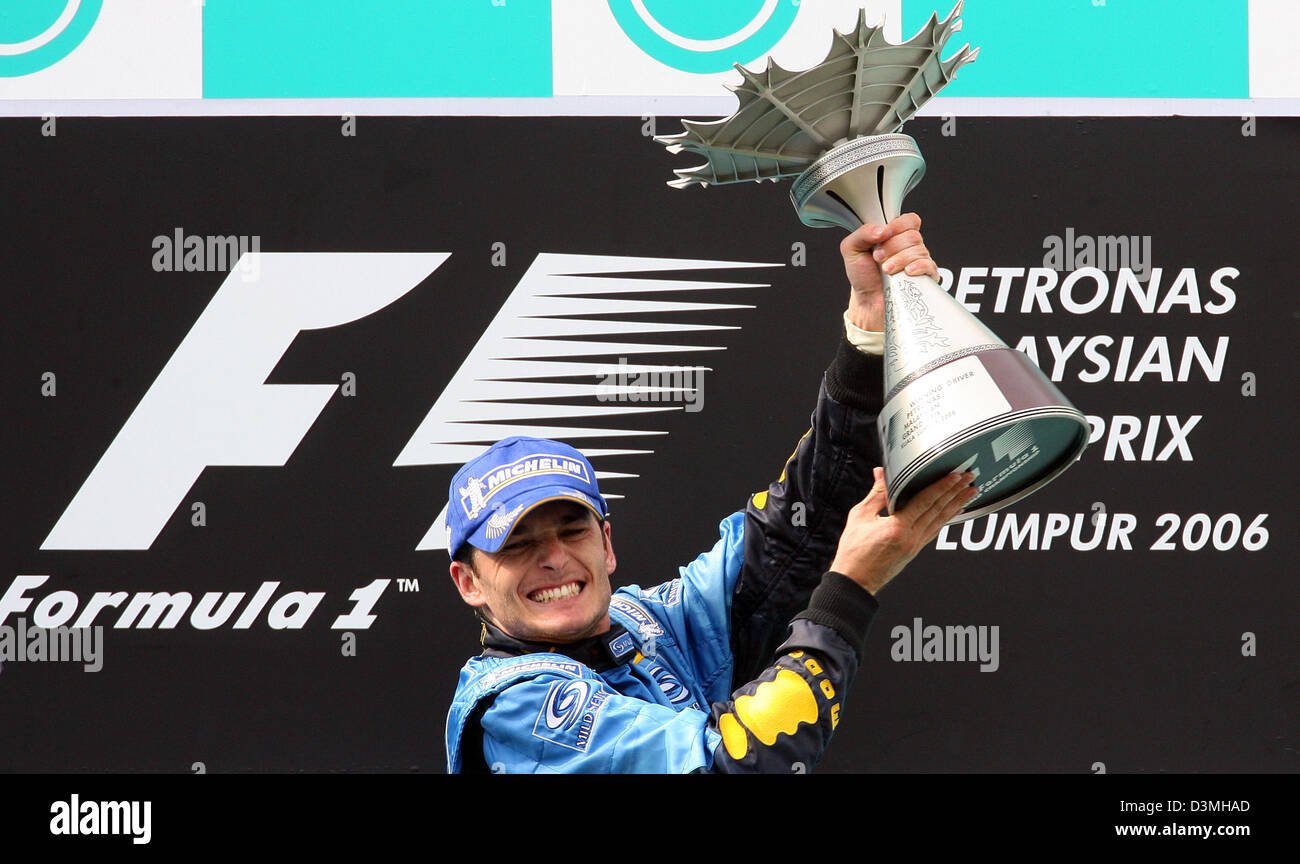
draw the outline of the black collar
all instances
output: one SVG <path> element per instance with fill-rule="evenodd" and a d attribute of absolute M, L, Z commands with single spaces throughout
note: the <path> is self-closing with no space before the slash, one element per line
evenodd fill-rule
<path fill-rule="evenodd" d="M 611 630 L 573 643 L 555 644 L 517 639 L 505 633 L 491 623 L 482 621 L 481 643 L 484 647 L 483 656 L 510 657 L 533 653 L 558 653 L 577 661 L 598 672 L 604 671 L 632 660 L 637 652 L 636 642 L 622 625 L 612 623 Z"/>

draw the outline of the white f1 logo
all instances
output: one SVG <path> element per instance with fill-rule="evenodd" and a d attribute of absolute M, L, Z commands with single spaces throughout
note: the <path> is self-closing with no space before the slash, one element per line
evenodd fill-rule
<path fill-rule="evenodd" d="M 235 266 L 40 547 L 47 550 L 141 550 L 148 549 L 206 466 L 283 466 L 338 387 L 334 384 L 268 385 L 263 383 L 300 331 L 333 327 L 368 316 L 409 292 L 446 261 L 451 253 L 260 253 L 260 279 L 244 283 Z"/>
<path fill-rule="evenodd" d="M 46 550 L 147 550 L 206 466 L 284 466 L 338 385 L 268 385 L 264 382 L 300 331 L 338 326 L 372 314 L 410 291 L 450 257 L 450 253 L 260 253 L 260 279 L 245 283 L 233 269 L 43 543 Z M 675 279 L 627 278 L 621 274 L 779 266 L 764 263 L 539 253 L 396 460 L 394 466 L 459 464 L 483 451 L 487 441 L 522 433 L 564 439 L 667 434 L 653 429 L 590 427 L 554 418 L 638 415 L 683 409 L 681 404 L 556 406 L 554 398 L 677 391 L 683 388 L 632 384 L 608 386 L 600 382 L 611 373 L 657 372 L 669 368 L 705 371 L 706 366 L 668 367 L 648 364 L 580 362 L 584 356 L 723 350 L 719 345 L 655 344 L 642 334 L 735 329 L 728 325 L 629 320 L 627 314 L 746 309 L 744 305 L 684 301 L 625 299 L 623 295 L 747 288 L 757 284 Z M 416 549 L 445 548 L 445 507 Z M 654 452 L 642 449 L 605 448 L 585 451 L 588 456 Z M 588 382 L 561 384 L 545 380 L 576 377 Z M 599 479 L 635 475 L 596 472 Z M 588 340 L 612 334 L 625 341 Z"/>

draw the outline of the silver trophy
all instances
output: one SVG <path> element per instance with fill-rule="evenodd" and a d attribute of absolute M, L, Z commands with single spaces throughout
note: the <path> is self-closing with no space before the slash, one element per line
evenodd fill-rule
<path fill-rule="evenodd" d="M 898 45 L 886 41 L 882 24 L 868 27 L 863 9 L 853 30 L 835 34 L 826 60 L 805 71 L 788 71 L 771 62 L 758 74 L 736 65 L 745 82 L 733 87 L 741 106 L 730 117 L 710 122 L 683 121 L 684 133 L 655 138 L 673 153 L 692 152 L 708 159 L 697 167 L 675 170 L 674 187 L 795 178 L 790 197 L 802 223 L 814 227 L 840 226 L 850 231 L 865 223 L 884 224 L 900 215 L 903 198 L 921 180 L 926 166 L 915 140 L 897 130 L 979 53 L 967 44 L 945 61 L 939 57 L 949 37 L 960 29 L 961 2 L 940 22 L 936 13 L 913 39 Z M 886 326 L 885 401 L 879 420 L 891 512 L 903 506 L 917 492 L 951 471 L 972 471 L 979 494 L 953 522 L 975 518 L 1014 503 L 1050 482 L 1078 459 L 1090 438 L 1087 420 L 1022 352 L 1011 349 L 928 276 L 883 275 Z"/>

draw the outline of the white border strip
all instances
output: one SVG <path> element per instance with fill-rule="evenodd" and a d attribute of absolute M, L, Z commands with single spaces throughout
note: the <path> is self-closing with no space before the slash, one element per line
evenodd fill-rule
<path fill-rule="evenodd" d="M 570 96 L 523 98 L 220 99 L 40 100 L 0 100 L 0 117 L 78 117 L 299 116 L 666 116 L 715 117 L 731 115 L 737 104 L 734 96 L 724 94 L 714 97 L 667 96 L 655 97 Z M 1066 116 L 1071 117 L 1124 116 L 1300 116 L 1300 98 L 1191 99 L 1018 98 L 936 97 L 919 112 L 919 116 L 997 117 Z"/>

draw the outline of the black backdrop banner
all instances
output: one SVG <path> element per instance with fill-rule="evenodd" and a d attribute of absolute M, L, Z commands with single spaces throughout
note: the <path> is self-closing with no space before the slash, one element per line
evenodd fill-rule
<path fill-rule="evenodd" d="M 688 161 L 668 155 L 644 133 L 675 131 L 675 122 L 637 118 L 310 118 L 1 119 L 4 449 L 5 518 L 0 596 L 0 771 L 444 771 L 443 722 L 461 663 L 478 648 L 475 621 L 450 584 L 437 521 L 464 448 L 509 425 L 580 431 L 612 500 L 618 584 L 657 585 L 715 541 L 717 522 L 773 479 L 807 422 L 847 296 L 836 232 L 801 227 L 780 184 L 673 191 L 664 182 Z M 1300 770 L 1295 514 L 1295 230 L 1300 125 L 1294 119 L 945 119 L 909 123 L 930 166 L 910 200 L 949 288 L 1010 345 L 1029 352 L 1094 424 L 1094 443 L 1061 479 L 1005 512 L 950 528 L 884 592 L 861 672 L 821 771 L 1288 772 Z M 679 386 L 654 403 L 619 395 L 618 384 Z M 87 626 L 62 645 L 47 629 Z"/>

